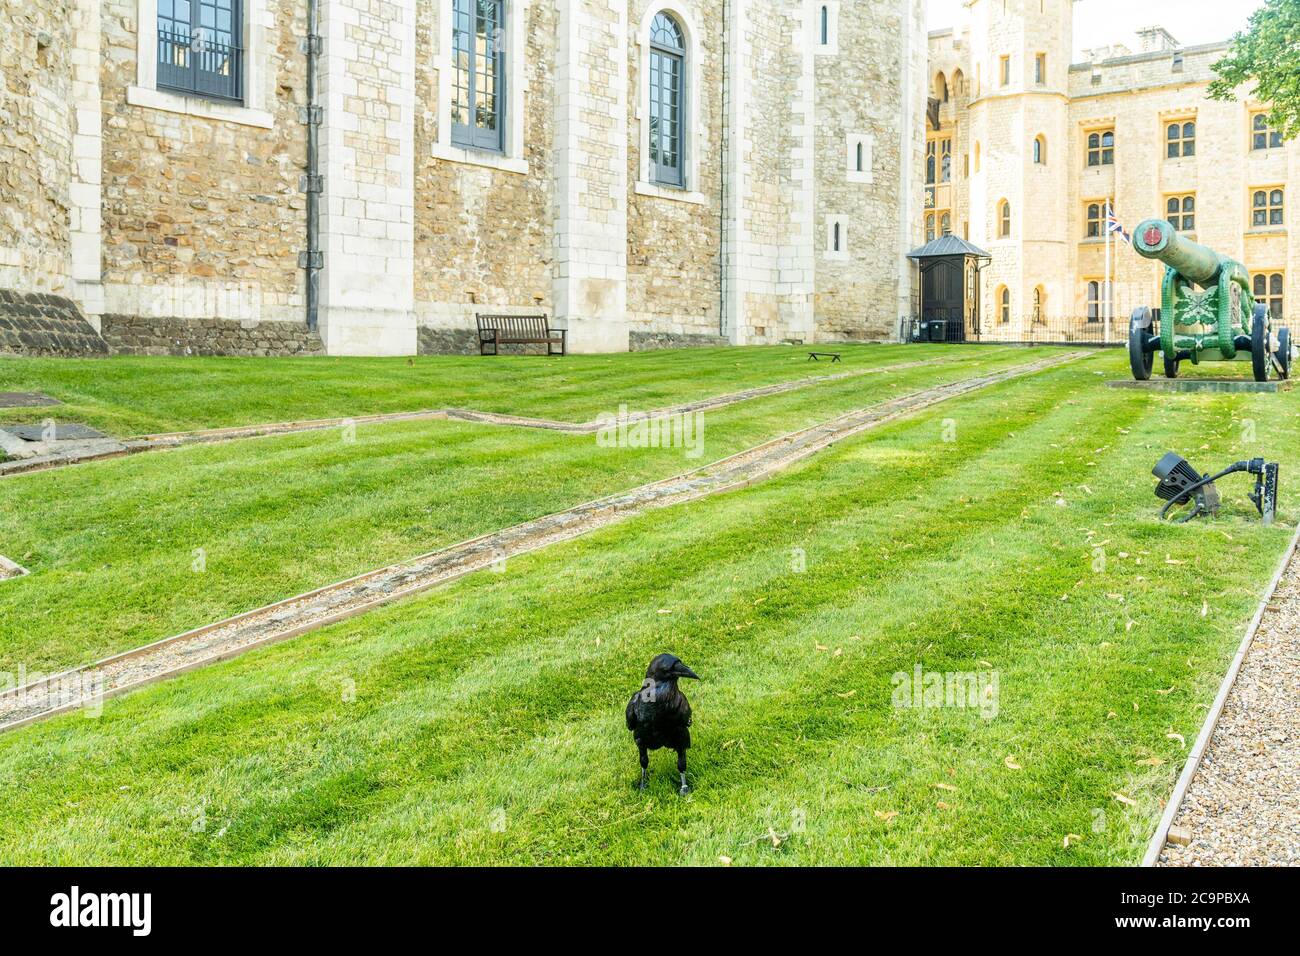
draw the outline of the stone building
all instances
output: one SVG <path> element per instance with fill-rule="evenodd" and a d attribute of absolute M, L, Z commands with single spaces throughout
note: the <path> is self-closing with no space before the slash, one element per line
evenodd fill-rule
<path fill-rule="evenodd" d="M 981 275 L 981 335 L 1019 339 L 1033 336 L 1036 328 L 1074 328 L 1073 334 L 1100 338 L 1106 324 L 1106 201 L 1130 232 L 1145 217 L 1167 217 L 1188 236 L 1243 262 L 1252 275 L 1257 297 L 1281 316 L 1289 303 L 1300 303 L 1300 264 L 1295 237 L 1300 221 L 1287 184 L 1300 173 L 1300 148 L 1268 129 L 1265 105 L 1243 94 L 1235 103 L 1207 99 L 1213 63 L 1224 55 L 1227 42 L 1185 47 L 1160 26 L 1140 31 L 1136 51 L 1117 45 L 1088 52 L 1085 62 L 1071 63 L 1073 0 L 969 0 L 963 25 L 929 34 L 931 118 L 927 130 L 925 233 L 929 237 L 947 230 L 990 252 L 992 259 Z M 1123 338 L 1133 307 L 1159 305 L 1160 265 L 1141 258 L 1117 237 L 1110 243 L 1112 335 Z"/>
<path fill-rule="evenodd" d="M 406 354 L 476 349 L 475 312 L 548 313 L 578 351 L 614 351 L 665 345 L 890 339 L 911 304 L 914 271 L 903 254 L 919 241 L 927 72 L 921 0 L 315 0 L 319 41 L 310 40 L 309 0 L 1 0 L 0 66 L 0 351 L 49 352 Z"/>

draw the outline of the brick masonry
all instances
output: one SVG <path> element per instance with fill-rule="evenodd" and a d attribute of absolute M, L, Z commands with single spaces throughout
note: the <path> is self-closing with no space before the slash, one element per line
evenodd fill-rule
<path fill-rule="evenodd" d="M 86 320 L 75 303 L 69 299 L 49 293 L 22 293 L 10 290 L 0 290 L 0 353 L 39 356 L 66 357 L 107 354 L 108 348 L 102 338 Z"/>

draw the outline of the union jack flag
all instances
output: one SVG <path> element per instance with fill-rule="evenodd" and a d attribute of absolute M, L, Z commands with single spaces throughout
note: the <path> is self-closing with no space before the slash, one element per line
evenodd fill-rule
<path fill-rule="evenodd" d="M 1108 234 L 1118 233 L 1123 237 L 1126 242 L 1131 242 L 1131 235 L 1122 225 L 1116 216 L 1111 204 L 1108 201 L 1106 209 L 1105 227 Z"/>

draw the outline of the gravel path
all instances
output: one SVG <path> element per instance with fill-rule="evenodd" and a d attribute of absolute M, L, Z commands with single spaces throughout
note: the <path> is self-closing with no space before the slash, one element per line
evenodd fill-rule
<path fill-rule="evenodd" d="M 752 484 L 848 437 L 957 396 L 1082 357 L 1088 353 L 1073 352 L 903 395 L 764 443 L 698 469 L 504 529 L 181 634 L 78 668 L 0 692 L 0 732 L 97 702 L 107 697 L 243 653 L 252 648 L 291 638 L 490 567 L 506 559 L 584 534 L 643 512 Z"/>
<path fill-rule="evenodd" d="M 1265 611 L 1204 756 L 1172 824 L 1191 833 L 1191 841 L 1186 847 L 1167 843 L 1158 860 L 1159 866 L 1300 865 L 1300 554 L 1296 552 Z"/>

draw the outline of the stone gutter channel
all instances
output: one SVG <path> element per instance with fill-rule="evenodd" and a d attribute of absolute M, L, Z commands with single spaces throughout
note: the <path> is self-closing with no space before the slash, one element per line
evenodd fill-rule
<path fill-rule="evenodd" d="M 232 657 L 258 647 L 295 637 L 446 583 L 510 558 L 579 536 L 645 512 L 751 485 L 812 455 L 841 440 L 940 403 L 995 384 L 1077 360 L 1089 353 L 1071 352 L 899 396 L 764 443 L 695 470 L 528 521 L 226 619 L 0 693 L 0 733 L 60 713 L 97 705 L 105 698 Z"/>
<path fill-rule="evenodd" d="M 9 461 L 0 460 L 0 478 L 146 452 L 192 445 L 332 429 L 350 425 L 386 424 L 424 420 L 458 420 L 485 424 L 536 428 L 581 434 L 596 432 L 604 423 L 599 420 L 578 423 L 451 408 L 284 422 L 146 435 L 128 439 L 100 437 L 28 445 L 33 451 L 22 455 L 23 441 L 5 439 L 4 425 L 0 425 L 0 450 L 16 456 Z M 829 382 L 926 366 L 960 364 L 959 360 L 920 360 L 807 378 L 750 389 L 642 413 L 644 417 L 651 418 L 708 410 Z"/>

